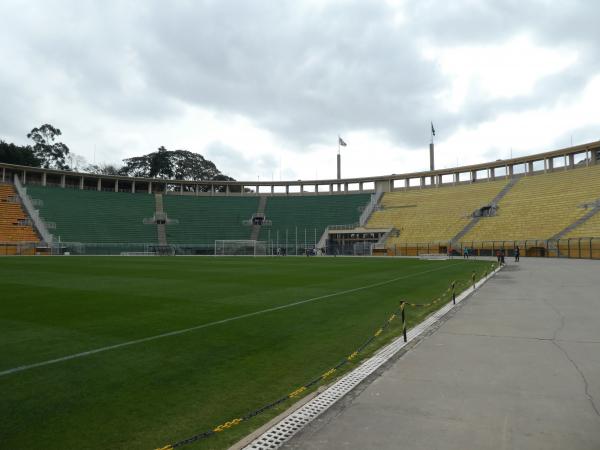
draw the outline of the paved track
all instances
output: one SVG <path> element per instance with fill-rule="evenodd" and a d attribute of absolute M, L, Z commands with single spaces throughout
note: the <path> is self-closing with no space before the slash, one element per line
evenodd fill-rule
<path fill-rule="evenodd" d="M 512 263 L 467 301 L 434 333 L 412 349 L 364 390 L 343 400 L 293 438 L 283 448 L 304 449 L 438 449 L 442 450 L 507 449 L 600 449 L 600 261 L 524 259 L 517 265 Z"/>

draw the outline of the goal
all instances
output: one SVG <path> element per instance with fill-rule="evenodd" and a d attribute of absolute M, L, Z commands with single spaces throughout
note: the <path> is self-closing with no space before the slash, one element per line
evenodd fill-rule
<path fill-rule="evenodd" d="M 215 240 L 215 256 L 225 256 L 229 255 L 242 256 L 263 256 L 267 254 L 267 244 L 265 241 L 247 240 Z"/>

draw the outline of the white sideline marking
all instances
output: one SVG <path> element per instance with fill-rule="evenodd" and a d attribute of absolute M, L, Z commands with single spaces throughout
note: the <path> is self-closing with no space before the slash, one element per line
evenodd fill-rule
<path fill-rule="evenodd" d="M 58 363 L 94 354 L 163 338 L 182 334 L 237 320 L 284 309 L 319 300 L 320 300 L 359 291 L 392 283 L 396 281 L 427 273 L 445 269 L 452 265 L 445 265 L 445 266 L 395 278 L 388 280 L 360 287 L 324 295 L 258 311 L 228 318 L 184 329 L 164 333 L 108 346 L 36 363 L 20 366 L 2 371 L 0 371 L 0 377 L 39 367 Z"/>

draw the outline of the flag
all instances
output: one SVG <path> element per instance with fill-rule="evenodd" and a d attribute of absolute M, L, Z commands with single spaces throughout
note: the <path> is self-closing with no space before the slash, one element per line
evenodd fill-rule
<path fill-rule="evenodd" d="M 431 123 L 431 130 L 432 136 L 435 136 L 435 131 L 432 121 Z"/>
<path fill-rule="evenodd" d="M 339 141 L 339 145 L 343 146 L 347 146 L 346 142 L 340 137 L 338 137 Z"/>

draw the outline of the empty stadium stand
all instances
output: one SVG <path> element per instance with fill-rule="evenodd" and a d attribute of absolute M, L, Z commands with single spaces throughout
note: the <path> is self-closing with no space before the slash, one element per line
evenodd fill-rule
<path fill-rule="evenodd" d="M 155 208 L 154 196 L 123 193 L 103 192 L 28 185 L 27 190 L 28 195 L 34 199 L 39 199 L 43 201 L 40 211 L 41 217 L 56 224 L 56 228 L 52 230 L 55 238 L 63 242 L 102 243 L 157 243 L 156 225 L 143 225 L 143 219 L 153 216 Z"/>
<path fill-rule="evenodd" d="M 384 194 L 380 203 L 380 210 L 374 212 L 367 224 L 367 228 L 375 228 L 392 227 L 398 229 L 398 235 L 389 237 L 386 244 L 391 245 L 406 242 L 416 243 L 423 242 L 448 242 L 470 223 L 472 212 L 489 204 L 509 182 L 503 179 L 502 181 L 481 181 L 476 183 L 445 187 L 434 187 L 419 189 L 412 189 Z"/>
<path fill-rule="evenodd" d="M 215 240 L 240 239 L 249 239 L 251 227 L 242 225 L 244 220 L 249 220 L 258 208 L 259 198 L 251 196 L 245 197 L 211 197 L 176 195 L 164 195 L 163 200 L 163 207 L 169 218 L 176 219 L 180 222 L 175 225 L 167 225 L 167 240 L 169 244 L 197 244 L 214 245 Z"/>
<path fill-rule="evenodd" d="M 594 201 L 600 197 L 600 165 L 524 177 L 513 187 L 499 203 L 497 215 L 480 220 L 463 238 L 463 241 L 549 239 L 583 216 L 587 212 L 583 205 Z M 579 227 L 572 233 L 578 233 L 586 228 Z M 589 226 L 593 226 L 593 220 Z"/>
<path fill-rule="evenodd" d="M 17 194 L 13 186 L 9 184 L 0 184 L 0 243 L 35 242 L 39 241 L 37 234 L 30 223 L 27 215 L 24 211 L 17 199 Z"/>
<path fill-rule="evenodd" d="M 271 240 L 275 239 L 278 231 L 281 241 L 287 230 L 289 236 L 295 235 L 297 228 L 298 232 L 298 240 L 304 242 L 304 234 L 306 229 L 308 243 L 313 243 L 319 239 L 328 225 L 352 224 L 358 221 L 362 209 L 367 204 L 370 198 L 369 194 L 348 194 L 344 195 L 313 195 L 281 197 L 269 197 L 266 204 L 265 213 L 267 219 L 272 221 L 272 227 L 262 227 L 259 239 L 266 240 L 270 232 Z"/>

